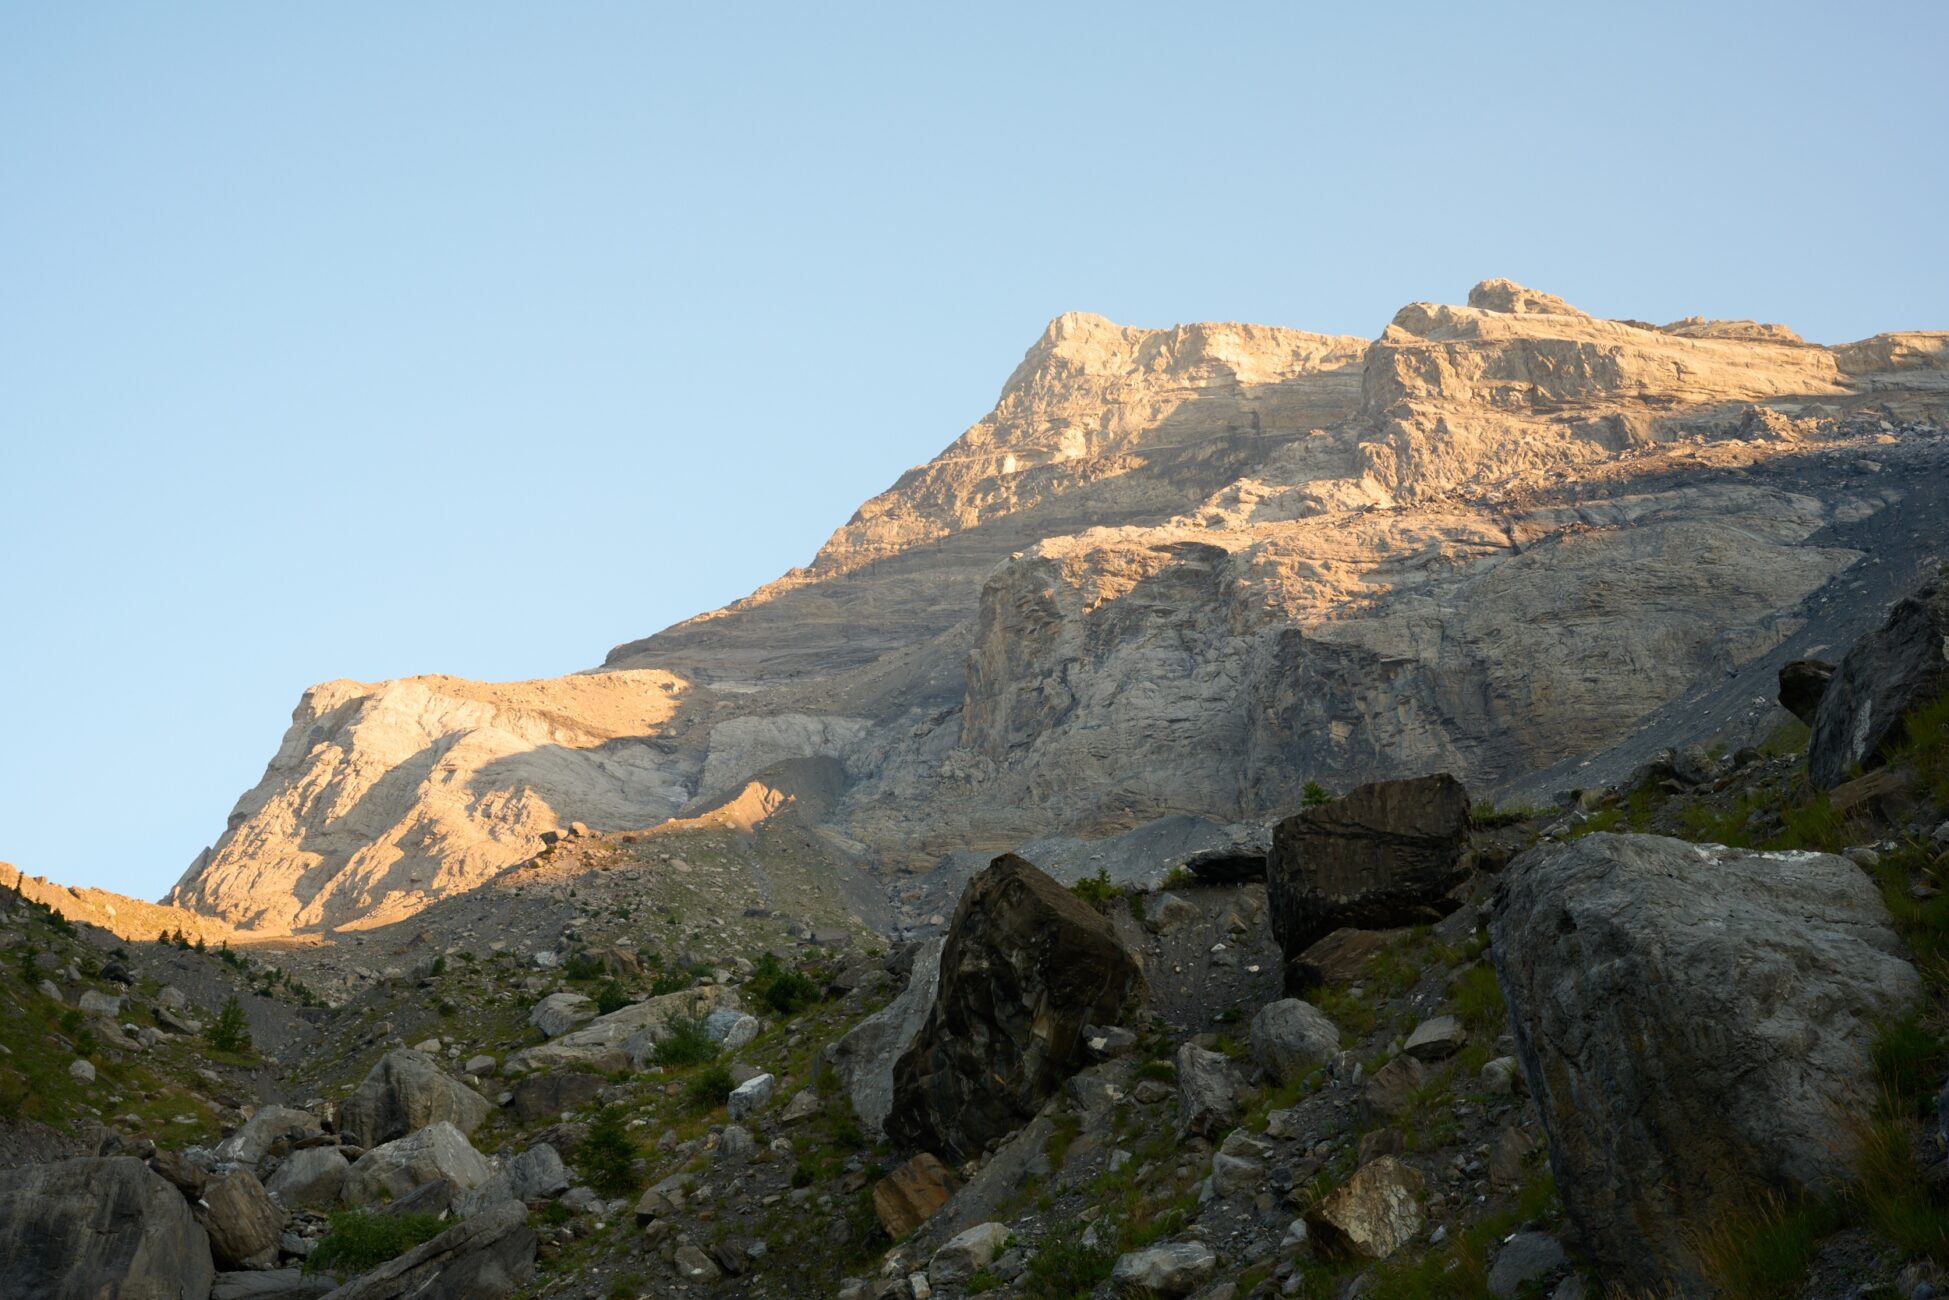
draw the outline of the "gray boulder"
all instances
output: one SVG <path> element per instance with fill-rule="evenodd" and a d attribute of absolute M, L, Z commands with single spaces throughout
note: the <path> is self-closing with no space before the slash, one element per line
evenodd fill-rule
<path fill-rule="evenodd" d="M 596 1014 L 595 1003 L 585 995 L 565 991 L 551 994 L 537 1003 L 530 1013 L 528 1022 L 546 1037 L 555 1038 L 594 1018 Z"/>
<path fill-rule="evenodd" d="M 1876 1024 L 1903 1011 L 1920 995 L 1920 977 L 1904 959 L 1874 884 L 1845 858 L 1813 853 L 1759 853 L 1648 836 L 1597 834 L 1532 850 L 1513 863 L 1498 887 L 1491 921 L 1492 949 L 1525 1077 L 1546 1129 L 1558 1191 L 1598 1264 L 1628 1286 L 1693 1291 L 1703 1285 L 1688 1228 L 1721 1220 L 1766 1188 L 1832 1189 L 1848 1177 L 1852 1153 L 1838 1116 L 1866 1107 L 1877 1086 L 1869 1054 Z"/>
<path fill-rule="evenodd" d="M 1339 1031 L 1332 1021 L 1316 1007 L 1299 999 L 1287 998 L 1267 1004 L 1253 1018 L 1249 1029 L 1253 1060 L 1277 1082 L 1286 1082 L 1331 1059 L 1340 1049 Z"/>
<path fill-rule="evenodd" d="M 350 1171 L 350 1164 L 336 1147 L 323 1146 L 297 1150 L 282 1161 L 265 1181 L 265 1189 L 282 1205 L 291 1209 L 305 1208 L 320 1209 L 336 1204 Z"/>
<path fill-rule="evenodd" d="M 431 1058 L 416 1050 L 396 1050 L 383 1057 L 359 1086 L 338 1108 L 338 1130 L 355 1134 L 364 1145 L 373 1146 L 409 1135 L 437 1122 L 445 1122 L 466 1135 L 475 1132 L 493 1110 L 492 1104 L 478 1093 L 445 1074 Z"/>
<path fill-rule="evenodd" d="M 1567 1257 L 1562 1247 L 1554 1237 L 1538 1232 L 1519 1232 L 1510 1237 L 1498 1253 L 1487 1279 L 1488 1289 L 1500 1300 L 1515 1300 L 1525 1286 L 1567 1267 Z"/>
<path fill-rule="evenodd" d="M 1177 1119 L 1177 1131 L 1180 1138 L 1195 1134 L 1210 1138 L 1230 1126 L 1237 1112 L 1236 1087 L 1228 1058 L 1187 1043 L 1180 1047 L 1176 1057 L 1179 1109 Z"/>
<path fill-rule="evenodd" d="M 1267 870 L 1271 927 L 1289 965 L 1320 939 L 1339 928 L 1381 929 L 1436 921 L 1459 907 L 1458 889 L 1470 876 L 1471 864 L 1465 852 L 1470 821 L 1467 791 L 1453 776 L 1437 775 L 1364 785 L 1341 798 L 1282 820 L 1275 826 Z M 1309 981 L 1294 972 L 1287 977 L 1288 992 L 1300 992 Z"/>
<path fill-rule="evenodd" d="M 241 1128 L 218 1144 L 216 1154 L 220 1159 L 232 1161 L 253 1168 L 281 1142 L 287 1146 L 321 1134 L 322 1128 L 317 1118 L 306 1111 L 275 1105 L 260 1108 Z"/>
<path fill-rule="evenodd" d="M 517 1081 L 512 1088 L 511 1106 L 523 1123 L 580 1109 L 598 1100 L 607 1082 L 601 1075 L 582 1072 L 529 1075 Z"/>
<path fill-rule="evenodd" d="M 179 1191 L 136 1159 L 119 1157 L 75 1159 L 0 1170 L 0 1295 L 53 1300 L 206 1300 L 214 1277 L 208 1238 Z"/>
<path fill-rule="evenodd" d="M 886 1133 L 904 1146 L 964 1161 L 1028 1122 L 1065 1079 L 1090 1063 L 1082 1029 L 1088 1024 L 1113 1025 L 1146 995 L 1142 969 L 1108 920 L 1022 857 L 1006 853 L 970 882 L 958 905 L 944 946 L 938 991 L 927 1021 L 894 1068 L 893 1104 L 886 1121 Z"/>
<path fill-rule="evenodd" d="M 1124 1254 L 1116 1261 L 1111 1274 L 1112 1287 L 1119 1294 L 1159 1297 L 1182 1297 L 1190 1295 L 1215 1275 L 1218 1263 L 1214 1254 L 1204 1243 L 1192 1241 L 1159 1245 Z"/>
<path fill-rule="evenodd" d="M 337 1287 L 336 1281 L 323 1274 L 307 1276 L 297 1267 L 283 1269 L 238 1271 L 217 1274 L 211 1289 L 209 1300 L 317 1300 Z"/>
<path fill-rule="evenodd" d="M 915 952 L 908 984 L 888 1005 L 864 1020 L 827 1049 L 826 1056 L 843 1088 L 847 1091 L 860 1124 L 871 1133 L 879 1135 L 892 1105 L 894 1066 L 913 1041 L 930 1013 L 938 983 L 944 936 L 925 941 Z"/>
<path fill-rule="evenodd" d="M 249 1170 L 240 1169 L 206 1183 L 197 1215 L 209 1237 L 211 1252 L 216 1264 L 227 1269 L 266 1269 L 276 1262 L 286 1215 Z"/>
<path fill-rule="evenodd" d="M 453 1124 L 441 1120 L 409 1136 L 368 1150 L 352 1165 L 342 1195 L 347 1203 L 357 1206 L 402 1195 L 424 1184 L 443 1179 L 463 1190 L 479 1186 L 493 1175 L 487 1163 Z"/>
<path fill-rule="evenodd" d="M 775 1091 L 776 1078 L 769 1073 L 759 1073 L 738 1085 L 727 1097 L 727 1113 L 730 1120 L 735 1123 L 756 1112 L 769 1102 Z"/>
<path fill-rule="evenodd" d="M 1904 738 L 1904 716 L 1912 710 L 1949 692 L 1949 578 L 1938 577 L 1894 605 L 1882 626 L 1858 640 L 1835 671 L 1816 709 L 1808 753 L 1809 775 L 1818 789 L 1830 789 L 1847 780 L 1854 765 L 1870 768 L 1882 765 L 1890 748 Z"/>
<path fill-rule="evenodd" d="M 540 1143 L 517 1156 L 480 1186 L 462 1193 L 454 1202 L 455 1213 L 461 1217 L 471 1217 L 494 1204 L 509 1201 L 525 1202 L 558 1196 L 568 1189 L 570 1182 L 568 1171 L 557 1150 L 549 1143 Z"/>
<path fill-rule="evenodd" d="M 534 1231 L 527 1224 L 525 1207 L 515 1202 L 506 1202 L 489 1208 L 396 1258 L 328 1293 L 332 1300 L 498 1300 L 512 1295 L 533 1276 L 537 1241 Z"/>

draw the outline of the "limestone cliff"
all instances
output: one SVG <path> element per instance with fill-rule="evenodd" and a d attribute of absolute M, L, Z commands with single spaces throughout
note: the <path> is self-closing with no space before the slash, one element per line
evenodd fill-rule
<path fill-rule="evenodd" d="M 1910 333 L 1821 348 L 1776 325 L 1688 320 L 1664 326 L 1596 319 L 1549 295 L 1491 280 L 1460 305 L 1404 307 L 1375 342 L 1239 324 L 1132 330 L 1086 314 L 1059 317 L 1031 349 L 988 416 L 858 511 L 812 561 L 742 601 L 613 651 L 603 668 L 565 679 L 491 686 L 443 678 L 313 688 L 265 776 L 170 899 L 243 926 L 316 927 L 405 914 L 532 854 L 543 831 L 572 820 L 620 830 L 714 807 L 797 759 L 824 759 L 813 802 L 829 834 L 892 865 L 926 865 L 948 848 L 1007 845 L 1046 832 L 1104 833 L 1172 812 L 1235 820 L 1277 813 L 1308 779 L 1334 785 L 1443 767 L 1490 787 L 1609 744 L 1688 691 L 1752 663 L 1819 618 L 1826 594 L 1884 558 L 1868 522 L 1949 468 L 1949 333 Z M 783 775 L 758 804 L 794 798 Z"/>

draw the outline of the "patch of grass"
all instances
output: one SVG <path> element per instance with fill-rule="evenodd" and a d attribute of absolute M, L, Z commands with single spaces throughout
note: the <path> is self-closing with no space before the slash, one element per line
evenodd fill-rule
<path fill-rule="evenodd" d="M 1614 831 L 1624 819 L 1624 809 L 1620 806 L 1615 805 L 1597 811 L 1567 832 L 1566 838 L 1572 839 L 1591 834 Z"/>
<path fill-rule="evenodd" d="M 660 996 L 684 991 L 690 988 L 693 982 L 685 973 L 672 971 L 659 974 L 651 984 L 650 996 Z"/>
<path fill-rule="evenodd" d="M 1074 1300 L 1074 1296 L 1088 1296 L 1097 1283 L 1107 1279 L 1118 1258 L 1107 1251 L 1086 1245 L 1070 1235 L 1046 1239 L 1029 1258 L 1029 1266 L 1021 1278 L 1021 1294 L 1035 1300 Z"/>
<path fill-rule="evenodd" d="M 1937 805 L 1949 805 L 1949 691 L 1935 700 L 1904 715 L 1903 739 L 1892 748 L 1890 760 L 1914 766 Z"/>
<path fill-rule="evenodd" d="M 655 1042 L 652 1057 L 655 1063 L 667 1066 L 685 1066 L 703 1063 L 717 1057 L 719 1049 L 708 1033 L 703 1019 L 695 1017 L 677 1017 L 669 1021 L 664 1035 Z"/>
<path fill-rule="evenodd" d="M 1748 1212 L 1726 1218 L 1692 1235 L 1692 1243 L 1705 1272 L 1728 1300 L 1768 1300 L 1792 1293 L 1818 1251 L 1820 1240 L 1838 1226 L 1838 1214 L 1832 1205 L 1815 1201 L 1790 1202 L 1776 1193 L 1768 1193 Z"/>
<path fill-rule="evenodd" d="M 1313 989 L 1305 995 L 1307 1000 L 1326 1014 L 1340 1027 L 1344 1035 L 1354 1040 L 1363 1039 L 1372 1031 L 1377 1022 L 1377 1012 L 1373 1006 L 1348 990 L 1329 985 Z"/>
<path fill-rule="evenodd" d="M 1857 1116 L 1852 1126 L 1856 1143 L 1856 1181 L 1848 1196 L 1859 1219 L 1906 1254 L 1926 1254 L 1939 1263 L 1949 1262 L 1949 1213 L 1931 1194 L 1915 1157 L 1919 1127 L 1899 1099 L 1891 1096 L 1869 1116 Z"/>
<path fill-rule="evenodd" d="M 1080 1134 L 1082 1125 L 1080 1117 L 1073 1114 L 1062 1114 L 1055 1119 L 1053 1130 L 1045 1142 L 1044 1150 L 1053 1171 L 1059 1171 L 1063 1168 L 1069 1148 Z"/>
<path fill-rule="evenodd" d="M 1499 1034 L 1507 1021 L 1506 1006 L 1495 971 L 1491 964 L 1484 962 L 1470 967 L 1458 974 L 1451 983 L 1449 997 L 1453 1012 L 1473 1034 Z"/>
<path fill-rule="evenodd" d="M 1949 1053 L 1942 1038 L 1925 1024 L 1919 1010 L 1879 1026 L 1872 1045 L 1872 1057 L 1880 1082 L 1890 1097 L 1913 1109 L 1916 1104 L 1932 1105 L 1934 1092 L 1941 1080 Z"/>
<path fill-rule="evenodd" d="M 1321 784 L 1315 781 L 1307 781 L 1304 786 L 1302 792 L 1302 804 L 1306 807 L 1312 807 L 1321 806 L 1331 802 L 1333 797 Z"/>
<path fill-rule="evenodd" d="M 1788 806 L 1779 810 L 1783 829 L 1766 843 L 1769 849 L 1801 849 L 1835 853 L 1847 845 L 1848 839 L 1846 822 L 1833 810 L 1826 794 L 1820 793 L 1805 802 Z"/>
<path fill-rule="evenodd" d="M 439 1216 L 430 1214 L 391 1215 L 363 1210 L 349 1210 L 330 1214 L 327 1233 L 303 1263 L 304 1274 L 324 1272 L 340 1275 L 364 1273 L 435 1237 L 448 1226 Z"/>

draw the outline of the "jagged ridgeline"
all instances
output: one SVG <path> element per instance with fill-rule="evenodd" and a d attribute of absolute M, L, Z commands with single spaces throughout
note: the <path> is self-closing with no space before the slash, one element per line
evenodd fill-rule
<path fill-rule="evenodd" d="M 600 668 L 556 679 L 493 685 L 439 676 L 312 687 L 264 776 L 170 894 L 172 904 L 264 933 L 402 918 L 535 855 L 544 834 L 577 821 L 608 832 L 707 814 L 752 819 L 788 808 L 857 859 L 926 867 L 948 849 L 1012 845 L 1039 834 L 1104 835 L 1172 814 L 1225 822 L 1269 817 L 1296 804 L 1303 789 L 1445 769 L 1488 791 L 1562 764 L 1548 779 L 1574 787 L 1576 765 L 1682 710 L 1725 729 L 1759 720 L 1773 658 L 1814 653 L 1861 630 L 1852 619 L 1908 582 L 1942 525 L 1949 452 L 1935 428 L 1949 402 L 1949 333 L 1897 333 L 1829 348 L 1776 325 L 1689 319 L 1666 325 L 1596 319 L 1549 295 L 1490 280 L 1459 306 L 1410 304 L 1373 341 L 1234 323 L 1133 330 L 1084 313 L 1054 320 L 1007 382 L 993 411 L 839 527 L 812 562 L 734 604 L 613 650 Z"/>

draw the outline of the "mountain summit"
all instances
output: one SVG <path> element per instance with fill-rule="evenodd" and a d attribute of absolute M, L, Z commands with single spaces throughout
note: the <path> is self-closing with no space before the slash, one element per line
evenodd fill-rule
<path fill-rule="evenodd" d="M 1690 319 L 1663 326 L 1597 319 L 1550 295 L 1497 279 L 1475 286 L 1465 306 L 1411 303 L 1372 341 L 1236 323 L 1135 330 L 1080 312 L 1051 321 L 980 422 L 859 509 L 813 560 L 742 600 L 612 651 L 600 668 L 558 679 L 493 685 L 434 676 L 371 684 L 336 681 L 307 690 L 267 771 L 170 894 L 168 902 L 264 932 L 366 925 L 401 918 L 535 855 L 544 835 L 579 821 L 602 831 L 647 827 L 745 797 L 768 809 L 792 804 L 833 846 L 865 865 L 925 868 L 950 849 L 1009 846 L 1040 833 L 1106 834 L 1172 814 L 1223 822 L 1269 817 L 1296 801 L 1300 790 L 1445 768 L 1488 790 L 1656 731 L 1661 709 L 1721 709 L 1736 728 L 1744 675 L 1844 634 L 1830 591 L 1894 584 L 1943 526 L 1941 499 L 1912 487 L 1949 478 L 1949 447 L 1927 430 L 1949 410 L 1949 332 L 1889 334 L 1834 348 L 1806 343 L 1782 326 Z"/>

